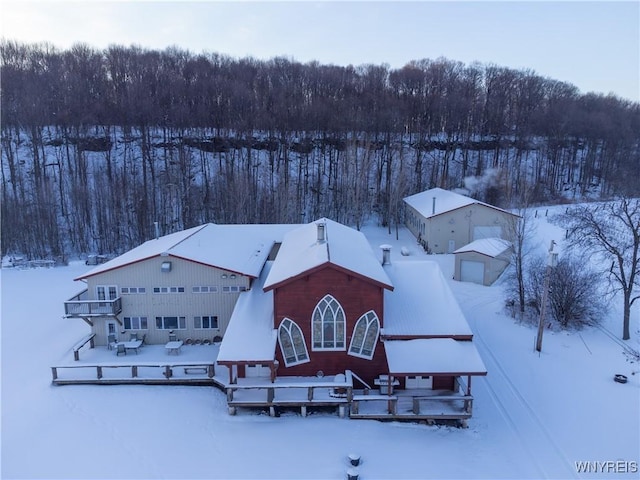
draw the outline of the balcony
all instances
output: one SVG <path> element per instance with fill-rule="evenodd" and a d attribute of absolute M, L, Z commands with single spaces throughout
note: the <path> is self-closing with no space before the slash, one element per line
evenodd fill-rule
<path fill-rule="evenodd" d="M 66 317 L 77 317 L 82 318 L 86 317 L 109 316 L 114 316 L 120 313 L 122 309 L 122 305 L 121 296 L 111 300 L 88 300 L 88 290 L 84 290 L 64 303 Z"/>

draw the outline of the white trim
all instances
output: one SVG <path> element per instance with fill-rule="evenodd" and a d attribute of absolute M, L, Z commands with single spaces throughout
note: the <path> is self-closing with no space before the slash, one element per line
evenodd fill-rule
<path fill-rule="evenodd" d="M 285 364 L 288 367 L 310 362 L 310 358 L 302 330 L 297 323 L 290 319 L 285 317 L 278 328 L 278 341 Z M 281 335 L 283 332 L 287 335 L 296 360 L 292 362 L 287 362 L 287 355 L 281 340 Z M 298 352 L 296 348 L 293 336 L 294 329 L 297 329 L 301 337 L 302 343 L 302 347 L 304 348 L 304 352 Z M 300 359 L 302 353 L 306 356 L 306 358 Z M 289 324 L 285 326 L 285 322 L 289 322 Z"/>
<path fill-rule="evenodd" d="M 356 323 L 354 327 L 353 333 L 348 351 L 348 355 L 356 357 L 370 360 L 373 358 L 380 331 L 380 323 L 377 315 L 372 309 L 361 316 Z M 366 355 L 361 353 L 364 347 L 367 337 L 368 331 L 375 325 L 376 327 L 376 334 L 371 347 L 371 355 Z M 356 337 L 356 330 L 361 322 L 365 323 L 365 329 L 359 349 L 359 353 L 352 352 L 351 350 L 354 345 L 354 341 Z"/>
<path fill-rule="evenodd" d="M 346 351 L 346 343 L 345 339 L 346 335 L 346 316 L 343 308 L 336 298 L 329 294 L 327 294 L 319 301 L 313 311 L 311 319 L 311 329 L 312 341 L 311 343 L 312 351 Z M 324 345 L 325 341 L 324 336 L 324 318 L 328 310 L 331 310 L 334 318 L 333 325 L 333 330 L 334 338 L 332 347 L 316 346 L 316 342 L 314 324 L 319 323 L 320 327 L 321 344 Z M 340 312 L 342 317 L 342 338 L 338 340 L 338 328 L 339 322 L 337 319 Z M 320 313 L 320 322 L 315 322 L 316 312 Z M 334 309 L 331 304 L 332 300 L 338 307 Z M 335 346 L 341 340 L 343 344 L 342 346 Z M 320 307 L 323 302 L 327 303 L 325 304 L 320 312 Z"/>

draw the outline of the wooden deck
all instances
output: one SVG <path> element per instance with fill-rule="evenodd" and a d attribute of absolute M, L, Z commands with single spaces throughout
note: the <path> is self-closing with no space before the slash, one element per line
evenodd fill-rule
<path fill-rule="evenodd" d="M 373 390 L 369 395 L 359 394 L 354 395 L 351 405 L 350 418 L 357 419 L 424 421 L 431 423 L 454 420 L 466 425 L 466 420 L 472 416 L 472 409 L 473 397 L 459 392 L 444 390 L 398 390 L 392 395 L 381 395 Z"/>
<path fill-rule="evenodd" d="M 336 408 L 340 417 L 344 417 L 351 399 L 353 390 L 351 372 L 347 370 L 344 380 L 336 381 L 335 377 L 318 378 L 314 377 L 279 377 L 273 383 L 267 378 L 238 379 L 238 383 L 226 385 L 227 399 L 230 414 L 234 415 L 239 407 L 248 408 L 268 408 L 271 416 L 276 416 L 278 408 L 299 408 L 302 416 L 306 416 L 308 408 L 331 407 Z"/>

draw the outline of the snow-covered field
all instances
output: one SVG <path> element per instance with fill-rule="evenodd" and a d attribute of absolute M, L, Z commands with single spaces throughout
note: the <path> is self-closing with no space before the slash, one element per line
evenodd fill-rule
<path fill-rule="evenodd" d="M 50 367 L 69 358 L 72 345 L 89 330 L 82 320 L 62 318 L 63 302 L 83 287 L 71 280 L 88 268 L 79 262 L 61 269 L 1 270 L 2 293 L 2 478 L 346 478 L 348 453 L 359 453 L 363 459 L 359 471 L 361 480 L 385 478 L 639 478 L 634 468 L 640 460 L 640 374 L 630 374 L 640 366 L 628 363 L 620 345 L 596 327 L 573 333 L 545 331 L 542 355 L 533 351 L 535 328 L 515 323 L 503 310 L 503 286 L 486 287 L 451 281 L 451 286 L 473 330 L 475 341 L 489 372 L 487 377 L 473 379 L 474 413 L 467 429 L 406 423 L 347 420 L 324 412 L 303 418 L 293 413 L 274 418 L 248 411 L 229 417 L 223 393 L 211 387 L 153 386 L 51 386 Z M 420 251 L 410 233 L 401 229 L 399 241 L 376 226 L 363 229 L 375 250 L 381 243 L 393 244 L 392 261 L 403 261 L 399 249 L 405 245 L 412 254 L 406 258 L 427 257 Z M 562 232 L 547 223 L 544 217 L 539 220 L 540 248 L 545 248 L 551 238 L 562 239 Z M 614 304 L 603 325 L 620 337 L 620 305 Z M 453 276 L 453 256 L 440 255 L 429 257 L 439 262 L 447 278 Z M 633 311 L 631 344 L 637 347 L 640 314 L 637 305 Z M 593 473 L 578 473 L 574 462 L 613 462 L 591 466 Z M 627 374 L 629 382 L 623 385 L 612 381 L 615 373 Z M 595 466 L 610 473 L 594 473 Z M 611 473 L 626 468 L 628 473 Z"/>

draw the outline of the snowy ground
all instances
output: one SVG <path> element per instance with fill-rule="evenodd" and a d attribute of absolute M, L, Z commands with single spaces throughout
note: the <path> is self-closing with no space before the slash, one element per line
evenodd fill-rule
<path fill-rule="evenodd" d="M 475 334 L 475 341 L 490 374 L 473 380 L 474 414 L 467 429 L 406 423 L 347 420 L 328 413 L 316 413 L 305 418 L 293 413 L 276 418 L 249 412 L 228 416 L 224 394 L 211 387 L 155 386 L 51 386 L 50 366 L 67 361 L 73 344 L 89 330 L 82 320 L 62 318 L 63 302 L 82 288 L 71 279 L 88 268 L 79 263 L 59 269 L 2 270 L 2 478 L 346 478 L 348 453 L 361 454 L 360 478 L 603 478 L 601 473 L 577 474 L 575 461 L 614 461 L 619 469 L 640 461 L 640 374 L 630 375 L 639 366 L 628 364 L 620 346 L 600 329 L 590 328 L 579 333 L 545 332 L 542 355 L 533 352 L 535 328 L 517 324 L 504 312 L 502 286 L 485 287 L 451 281 L 451 286 Z M 401 262 L 400 247 L 408 247 L 411 260 L 424 255 L 406 230 L 401 230 L 399 240 L 377 227 L 363 229 L 376 250 L 381 243 L 393 244 L 392 260 Z M 542 246 L 562 234 L 541 218 L 538 232 Z M 615 305 L 603 326 L 620 336 L 619 308 Z M 453 259 L 449 255 L 429 256 L 440 263 L 447 278 L 453 277 Z M 634 309 L 632 345 L 637 346 L 639 308 Z M 612 381 L 614 373 L 626 374 L 630 381 L 625 386 Z M 606 474 L 607 478 L 638 478 L 638 473 Z"/>

